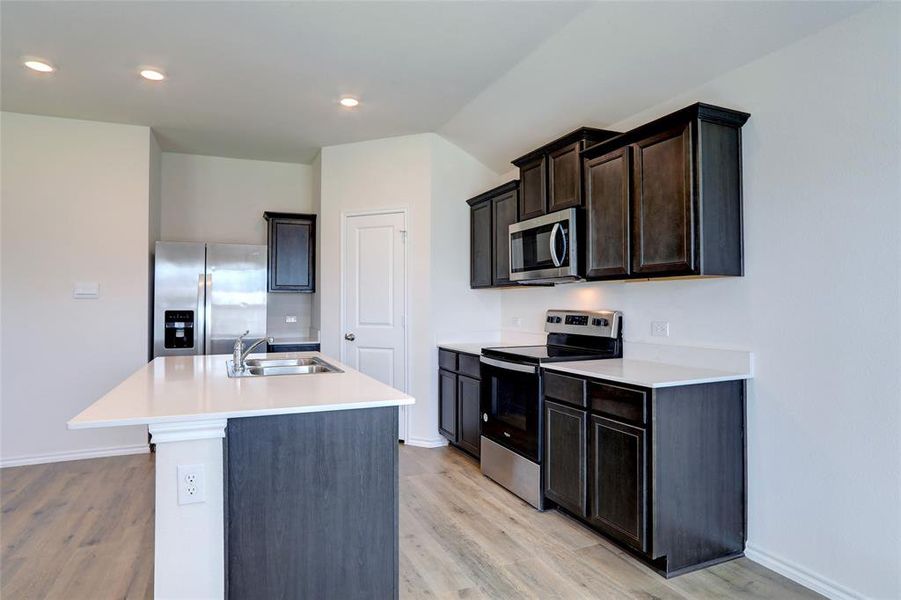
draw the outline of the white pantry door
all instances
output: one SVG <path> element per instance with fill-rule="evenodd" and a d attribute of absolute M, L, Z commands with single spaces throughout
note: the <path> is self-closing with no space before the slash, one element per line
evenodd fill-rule
<path fill-rule="evenodd" d="M 406 340 L 405 329 L 406 303 L 405 214 L 401 212 L 384 213 L 347 216 L 345 220 L 343 277 L 344 335 L 342 350 L 342 361 L 367 375 L 402 391 L 406 391 Z M 399 409 L 399 438 L 406 439 L 406 406 Z"/>

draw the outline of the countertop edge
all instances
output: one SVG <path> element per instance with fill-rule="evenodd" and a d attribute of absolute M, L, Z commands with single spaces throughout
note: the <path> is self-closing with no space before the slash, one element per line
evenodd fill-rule
<path fill-rule="evenodd" d="M 633 385 L 653 389 L 703 384 L 752 379 L 752 375 L 748 373 L 723 373 L 715 375 L 691 377 L 685 379 L 658 381 L 651 382 L 639 379 L 596 372 L 588 369 L 581 369 L 574 367 L 557 366 L 552 363 L 542 366 L 546 370 L 571 374 L 603 380 Z M 683 367 L 666 363 L 651 363 L 651 361 L 639 361 L 660 365 L 667 368 L 684 368 L 690 371 L 691 367 Z"/>
<path fill-rule="evenodd" d="M 237 418 L 340 411 L 399 406 L 406 406 L 415 404 L 415 399 L 408 396 L 402 399 L 370 401 L 340 404 L 319 405 L 284 408 L 258 409 L 251 409 L 244 411 L 232 411 L 145 418 L 140 417 L 94 421 L 82 421 L 73 423 L 74 419 L 67 421 L 67 430 L 74 430 L 92 429 L 170 423 L 204 421 L 219 419 L 233 419 Z"/>

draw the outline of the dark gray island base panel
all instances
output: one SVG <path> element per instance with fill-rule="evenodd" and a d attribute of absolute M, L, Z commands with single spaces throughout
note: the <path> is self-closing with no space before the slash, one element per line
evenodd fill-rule
<path fill-rule="evenodd" d="M 385 599 L 398 598 L 398 407 L 380 408 L 230 419 L 226 431 L 226 595 L 229 600 L 271 599 Z"/>

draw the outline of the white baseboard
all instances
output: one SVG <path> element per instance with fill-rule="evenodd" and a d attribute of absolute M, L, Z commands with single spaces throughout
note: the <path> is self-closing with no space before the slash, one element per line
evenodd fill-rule
<path fill-rule="evenodd" d="M 427 439 L 429 438 L 422 438 L 410 437 L 404 441 L 405 445 L 427 448 L 435 448 L 444 446 L 448 444 L 447 440 L 442 437 Z"/>
<path fill-rule="evenodd" d="M 794 562 L 764 550 L 750 542 L 746 544 L 745 554 L 747 558 L 764 566 L 808 588 L 834 600 L 858 600 L 864 598 L 864 596 L 818 573 L 812 571 Z"/>
<path fill-rule="evenodd" d="M 0 460 L 0 468 L 30 465 L 87 459 L 116 456 L 140 454 L 149 452 L 149 447 L 146 443 L 137 445 L 110 447 L 57 453 L 37 454 Z"/>

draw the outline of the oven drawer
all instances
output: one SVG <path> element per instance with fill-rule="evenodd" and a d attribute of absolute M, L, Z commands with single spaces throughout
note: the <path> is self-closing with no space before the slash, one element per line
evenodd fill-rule
<path fill-rule="evenodd" d="M 439 349 L 439 367 L 446 370 L 453 371 L 457 371 L 457 353 L 447 350 Z"/>
<path fill-rule="evenodd" d="M 562 402 L 584 408 L 587 406 L 586 397 L 586 380 L 559 374 L 554 372 L 544 371 L 544 394 L 545 398 Z"/>
<path fill-rule="evenodd" d="M 463 375 L 476 379 L 480 379 L 480 357 L 478 356 L 461 353 L 458 356 L 458 372 Z"/>
<path fill-rule="evenodd" d="M 589 381 L 587 393 L 590 409 L 596 412 L 620 421 L 640 425 L 645 425 L 647 421 L 647 391 L 629 388 L 611 384 Z"/>

